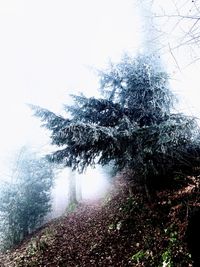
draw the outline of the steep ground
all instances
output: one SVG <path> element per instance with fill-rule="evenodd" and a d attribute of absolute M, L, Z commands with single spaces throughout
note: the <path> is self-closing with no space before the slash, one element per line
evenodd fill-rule
<path fill-rule="evenodd" d="M 85 267 L 96 266 L 115 267 L 138 266 L 155 267 L 174 266 L 178 267 L 199 266 L 198 258 L 200 254 L 199 248 L 192 247 L 193 241 L 198 238 L 199 233 L 195 232 L 195 224 L 199 226 L 200 219 L 198 214 L 200 205 L 199 188 L 199 179 L 192 177 L 188 177 L 175 189 L 170 189 L 156 193 L 154 199 L 150 202 L 146 199 L 145 195 L 135 184 L 130 191 L 130 183 L 125 182 L 122 176 L 117 178 L 112 190 L 110 194 L 104 199 L 95 203 L 83 202 L 73 211 L 69 212 L 64 216 L 49 223 L 28 238 L 18 247 L 10 252 L 0 255 L 0 267 L 34 267 L 38 266 L 65 267 Z M 190 254 L 191 250 L 197 265 L 192 265 L 192 260 Z"/>

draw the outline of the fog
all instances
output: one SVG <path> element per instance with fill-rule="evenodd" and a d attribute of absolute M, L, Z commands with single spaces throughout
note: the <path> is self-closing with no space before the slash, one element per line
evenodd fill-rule
<path fill-rule="evenodd" d="M 147 30 L 145 17 L 148 6 L 141 7 L 137 1 L 125 0 L 76 0 L 72 1 L 66 0 L 34 0 L 0 0 L 0 34 L 1 38 L 0 47 L 0 118 L 1 122 L 0 143 L 0 179 L 6 179 L 9 158 L 12 153 L 24 145 L 30 146 L 44 154 L 49 148 L 49 141 L 48 133 L 41 128 L 38 120 L 34 118 L 25 103 L 39 105 L 55 112 L 62 113 L 62 104 L 70 102 L 69 94 L 81 91 L 90 96 L 98 94 L 98 81 L 90 67 L 104 68 L 109 60 L 118 61 L 125 51 L 133 55 L 144 50 L 153 39 L 147 41 L 144 37 Z M 152 46 L 160 51 L 167 69 L 172 76 L 171 86 L 180 99 L 179 109 L 189 114 L 199 115 L 200 109 L 198 102 L 199 80 L 198 76 L 200 66 L 197 61 L 191 65 L 187 66 L 191 60 L 191 53 L 177 51 L 173 56 L 168 49 L 162 50 L 157 46 Z M 81 178 L 83 197 L 88 198 L 100 197 L 109 186 L 104 175 L 97 169 L 88 172 Z M 67 171 L 57 179 L 53 192 L 54 200 L 53 206 L 58 216 L 64 211 L 67 200 Z M 175 44 L 177 40 L 174 36 L 167 35 L 161 42 Z M 169 1 L 168 6 L 162 7 L 169 10 L 173 2 Z M 165 24 L 165 30 L 170 32 L 170 25 Z M 156 1 L 159 8 L 163 1 Z M 173 61 L 175 56 L 177 62 Z M 145 0 L 140 2 L 144 4 Z"/>
<path fill-rule="evenodd" d="M 68 94 L 81 91 L 88 95 L 97 95 L 98 82 L 90 67 L 103 68 L 109 60 L 118 60 L 124 51 L 135 52 L 139 44 L 138 17 L 134 10 L 132 1 L 109 1 L 103 0 L 99 1 L 85 0 L 66 1 L 62 0 L 57 1 L 53 0 L 32 1 L 28 0 L 0 0 L 0 33 L 1 37 L 0 48 L 0 89 L 0 118 L 1 122 L 0 143 L 0 179 L 7 179 L 9 175 L 10 158 L 12 154 L 23 146 L 27 145 L 44 154 L 48 151 L 50 142 L 47 131 L 40 128 L 40 122 L 34 118 L 25 103 L 39 105 L 55 112 L 62 113 L 62 105 L 70 101 Z M 81 177 L 83 198 L 90 198 L 99 197 L 106 189 L 108 184 L 105 179 L 105 175 L 97 169 L 90 170 Z M 67 204 L 67 171 L 57 178 L 53 192 L 53 209 L 56 214 L 60 214 Z"/>
<path fill-rule="evenodd" d="M 126 4 L 122 1 L 95 1 L 87 0 L 83 2 L 79 0 L 71 1 L 54 1 L 50 0 L 37 1 L 10 0 L 6 1 L 0 1 L 0 31 L 1 35 L 0 52 L 1 59 L 0 64 L 1 77 L 0 82 L 1 93 L 0 100 L 0 114 L 1 124 L 4 130 L 1 133 L 1 155 L 5 155 L 4 151 L 17 147 L 25 143 L 30 143 L 39 146 L 45 144 L 45 140 L 44 131 L 38 130 L 39 124 L 35 119 L 31 118 L 31 113 L 24 103 L 30 103 L 42 106 L 51 109 L 56 112 L 61 112 L 62 104 L 69 101 L 68 94 L 73 92 L 82 91 L 88 94 L 92 95 L 96 94 L 97 84 L 97 80 L 88 68 L 89 66 L 102 67 L 107 62 L 108 58 L 119 58 L 125 47 L 128 50 L 134 50 L 135 42 L 135 16 L 132 17 L 132 9 L 128 0 Z M 122 20 L 117 19 L 121 16 L 121 12 L 127 15 Z M 109 15 L 114 5 L 116 11 Z M 13 129 L 16 131 L 13 136 Z"/>
<path fill-rule="evenodd" d="M 104 197 L 109 189 L 110 183 L 110 178 L 108 174 L 99 166 L 94 169 L 89 167 L 86 173 L 81 174 L 75 173 L 74 178 L 76 179 L 78 187 L 76 191 L 81 190 L 81 194 L 82 198 L 81 201 L 83 200 L 87 201 L 88 200 L 98 199 Z M 58 176 L 55 181 L 54 187 L 52 191 L 52 211 L 48 217 L 49 218 L 54 218 L 59 216 L 66 212 L 69 202 L 69 182 L 68 178 L 71 174 L 71 169 L 64 169 Z"/>

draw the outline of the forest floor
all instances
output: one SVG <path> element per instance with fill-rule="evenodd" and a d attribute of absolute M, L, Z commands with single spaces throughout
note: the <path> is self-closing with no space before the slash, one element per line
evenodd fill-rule
<path fill-rule="evenodd" d="M 199 234 L 199 210 L 200 204 L 199 187 L 199 178 L 189 177 L 185 178 L 183 183 L 176 188 L 157 192 L 151 201 L 148 200 L 143 192 L 136 186 L 132 185 L 132 189 L 130 191 L 130 184 L 124 181 L 122 176 L 117 178 L 113 187 L 109 193 L 104 199 L 93 202 L 85 201 L 79 204 L 73 209 L 67 211 L 65 215 L 48 223 L 25 240 L 17 248 L 0 255 L 0 267 L 75 267 L 88 267 L 92 266 L 109 267 L 143 266 L 150 267 L 170 267 L 172 266 L 179 267 L 199 266 L 200 249 L 196 245 L 196 251 L 193 245 L 195 237 L 199 244 L 200 237 Z M 192 263 L 192 258 L 196 260 L 196 265 Z"/>

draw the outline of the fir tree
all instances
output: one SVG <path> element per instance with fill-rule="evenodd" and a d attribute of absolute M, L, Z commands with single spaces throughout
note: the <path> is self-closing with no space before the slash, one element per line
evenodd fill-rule
<path fill-rule="evenodd" d="M 43 158 L 39 157 L 28 149 L 25 146 L 20 152 L 13 167 L 13 176 L 11 180 L 1 184 L 0 193 L 0 237 L 1 249 L 7 249 L 17 244 L 30 233 L 42 224 L 45 216 L 51 209 L 51 189 L 53 182 L 53 167 Z"/>
<path fill-rule="evenodd" d="M 173 113 L 174 102 L 175 98 L 170 89 L 168 81 L 169 78 L 165 72 L 161 71 L 161 67 L 153 57 L 140 56 L 135 59 L 125 56 L 119 64 L 111 64 L 108 70 L 99 72 L 100 82 L 100 87 L 102 94 L 102 98 L 86 97 L 83 95 L 73 95 L 74 100 L 74 104 L 70 106 L 64 106 L 69 118 L 62 117 L 40 107 L 32 106 L 36 116 L 40 117 L 43 122 L 43 126 L 50 130 L 52 143 L 60 148 L 50 155 L 48 158 L 54 162 L 60 163 L 78 170 L 83 171 L 87 166 L 97 164 L 105 165 L 112 161 L 118 170 L 127 169 L 134 171 L 134 178 L 137 179 L 146 186 L 155 179 L 173 176 L 176 172 L 186 173 L 191 171 L 200 164 L 199 135 L 199 129 L 196 121 L 193 117 L 189 117 L 179 113 Z"/>

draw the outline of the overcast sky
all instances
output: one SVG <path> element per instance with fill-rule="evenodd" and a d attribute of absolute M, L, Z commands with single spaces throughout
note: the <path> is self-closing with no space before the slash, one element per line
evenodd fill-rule
<path fill-rule="evenodd" d="M 31 116 L 31 113 L 24 103 L 31 103 L 60 112 L 63 103 L 67 102 L 69 93 L 81 91 L 91 95 L 96 94 L 97 87 L 97 80 L 87 66 L 100 68 L 105 66 L 109 59 L 118 61 L 125 50 L 133 54 L 141 48 L 142 40 L 141 21 L 138 17 L 143 14 L 138 12 L 133 0 L 4 0 L 0 0 L 0 119 L 1 123 L 0 140 L 0 159 L 2 163 L 6 157 L 7 153 L 25 144 L 42 145 L 47 141 L 43 132 L 39 127 L 39 121 Z M 186 100 L 182 108 L 186 110 L 198 110 L 198 84 L 199 68 L 192 66 L 180 74 L 176 67 L 172 70 L 176 75 L 175 91 L 183 94 Z M 175 65 L 171 56 L 167 54 L 167 61 L 171 62 L 170 66 Z M 185 56 L 181 54 L 179 60 Z"/>
<path fill-rule="evenodd" d="M 124 50 L 134 52 L 138 46 L 139 35 L 137 14 L 134 10 L 132 1 L 117 0 L 33 0 L 0 0 L 0 114 L 1 126 L 0 137 L 1 157 L 5 156 L 4 151 L 17 148 L 22 144 L 31 143 L 36 144 L 42 138 L 42 134 L 35 119 L 30 117 L 31 113 L 23 103 L 31 103 L 59 111 L 62 104 L 66 102 L 68 93 L 78 91 L 84 91 L 94 95 L 97 88 L 97 80 L 87 66 L 103 67 L 109 58 L 118 60 Z"/>

